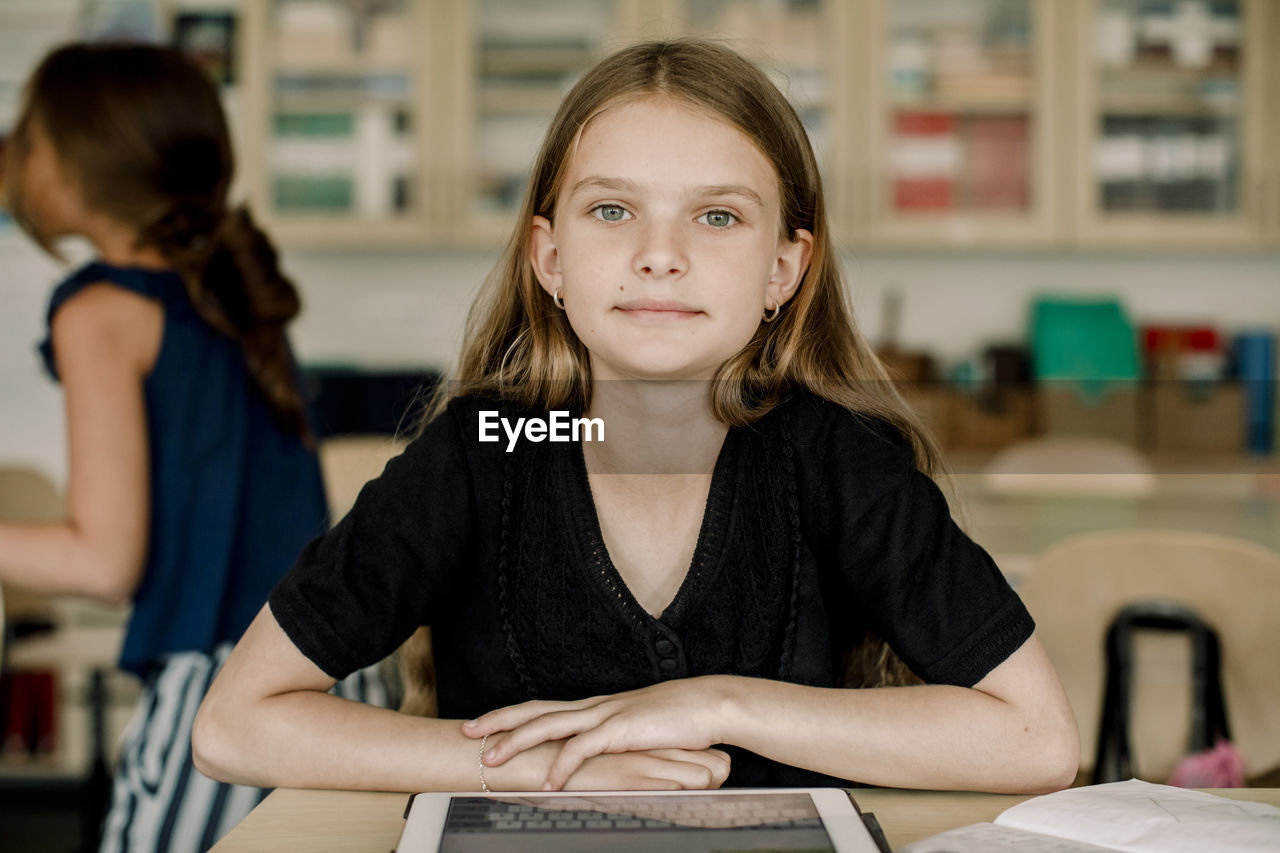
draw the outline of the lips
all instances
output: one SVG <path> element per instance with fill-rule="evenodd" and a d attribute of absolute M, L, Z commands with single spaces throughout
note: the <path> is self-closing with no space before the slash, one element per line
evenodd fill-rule
<path fill-rule="evenodd" d="M 701 314 L 700 310 L 680 301 L 672 300 L 662 300 L 642 299 L 629 301 L 615 306 L 615 309 L 633 316 L 676 319 L 695 316 Z"/>

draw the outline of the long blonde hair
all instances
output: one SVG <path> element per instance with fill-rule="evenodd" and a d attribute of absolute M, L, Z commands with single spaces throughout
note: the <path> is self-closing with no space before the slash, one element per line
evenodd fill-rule
<path fill-rule="evenodd" d="M 790 241 L 801 228 L 813 234 L 812 258 L 798 288 L 775 322 L 761 323 L 750 341 L 721 367 L 711 387 L 713 412 L 727 426 L 747 426 L 766 414 L 791 391 L 804 389 L 851 411 L 890 423 L 913 448 L 917 466 L 931 476 L 942 469 L 936 445 L 896 392 L 883 365 L 856 326 L 831 235 L 817 163 L 803 125 L 788 101 L 758 68 L 728 48 L 712 42 L 682 39 L 639 43 L 616 52 L 588 71 L 567 95 L 551 123 L 536 160 L 516 228 L 469 314 L 456 380 L 442 385 L 426 416 L 432 419 L 455 396 L 477 393 L 495 394 L 513 403 L 537 409 L 588 410 L 592 387 L 588 351 L 537 281 L 530 259 L 531 223 L 536 215 L 555 222 L 556 202 L 577 141 L 591 120 L 612 106 L 652 96 L 672 97 L 727 121 L 744 133 L 773 165 L 779 184 L 782 236 Z M 851 661 L 844 683 L 859 686 L 910 681 L 883 643 L 872 639 Z M 406 680 L 411 701 L 426 665 L 420 653 L 407 653 Z"/>

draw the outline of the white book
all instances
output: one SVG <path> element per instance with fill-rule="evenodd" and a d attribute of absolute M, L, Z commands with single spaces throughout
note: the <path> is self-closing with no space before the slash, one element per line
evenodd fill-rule
<path fill-rule="evenodd" d="M 999 853 L 1022 850 L 1028 853 L 1182 853 L 1274 853 L 1280 849 L 1280 809 L 1270 805 L 1245 801 L 1136 780 L 1070 789 L 1030 799 L 1003 812 L 995 821 L 957 828 L 907 846 L 899 853 Z"/>

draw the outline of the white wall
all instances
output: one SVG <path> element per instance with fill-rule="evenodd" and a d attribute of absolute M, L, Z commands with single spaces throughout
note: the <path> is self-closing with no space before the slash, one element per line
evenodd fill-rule
<path fill-rule="evenodd" d="M 1032 295 L 1045 292 L 1118 295 L 1138 322 L 1211 322 L 1227 331 L 1263 327 L 1280 332 L 1280 254 L 1198 256 L 1067 254 L 967 255 L 856 253 L 845 256 L 859 322 L 873 340 L 880 338 L 884 293 L 892 287 L 904 296 L 900 345 L 930 350 L 947 362 L 963 358 L 990 342 L 1022 340 Z M 286 252 L 285 267 L 302 289 L 305 305 L 292 337 L 303 362 L 351 363 L 379 367 L 446 366 L 454 355 L 467 306 L 496 256 L 483 252 L 312 253 Z M 61 398 L 39 368 L 32 346 L 42 333 L 44 301 L 60 270 L 10 228 L 0 235 L 0 464 L 17 461 L 37 465 L 61 481 L 66 475 Z"/>
<path fill-rule="evenodd" d="M 43 337 L 44 315 L 49 288 L 60 273 L 60 268 L 41 254 L 9 226 L 0 226 L 0 464 L 24 463 L 36 465 L 61 480 L 65 470 L 65 444 L 61 399 L 57 388 L 46 378 L 33 346 Z"/>

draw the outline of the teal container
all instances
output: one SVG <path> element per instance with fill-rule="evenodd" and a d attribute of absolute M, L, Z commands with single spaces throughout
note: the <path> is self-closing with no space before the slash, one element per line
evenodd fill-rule
<path fill-rule="evenodd" d="M 1037 382 L 1074 385 L 1086 396 L 1100 396 L 1111 383 L 1129 384 L 1137 381 L 1141 374 L 1135 330 L 1120 303 L 1116 299 L 1072 300 L 1039 297 L 1033 304 L 1031 326 L 1033 372 Z"/>

